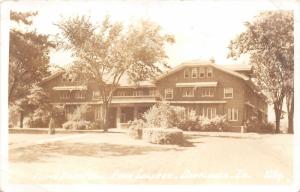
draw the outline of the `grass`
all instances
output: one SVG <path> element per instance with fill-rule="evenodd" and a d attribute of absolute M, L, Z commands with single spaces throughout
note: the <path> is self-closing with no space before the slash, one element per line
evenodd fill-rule
<path fill-rule="evenodd" d="M 13 183 L 32 184 L 42 183 L 49 184 L 69 183 L 74 184 L 156 184 L 289 184 L 292 180 L 292 164 L 293 154 L 292 135 L 284 135 L 225 133 L 190 133 L 185 133 L 187 141 L 184 146 L 170 145 L 159 145 L 147 143 L 142 140 L 133 140 L 123 133 L 105 133 L 101 134 L 91 133 L 87 134 L 57 135 L 53 136 L 45 135 L 19 134 L 11 134 L 9 147 L 10 179 Z M 281 178 L 269 178 L 268 172 L 277 173 Z"/>

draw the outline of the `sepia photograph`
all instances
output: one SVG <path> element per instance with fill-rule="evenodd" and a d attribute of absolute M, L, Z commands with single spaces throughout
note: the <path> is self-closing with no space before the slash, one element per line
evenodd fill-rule
<path fill-rule="evenodd" d="M 200 190 L 215 191 L 300 191 L 297 159 L 295 150 L 299 149 L 294 97 L 297 72 L 294 68 L 294 60 L 299 62 L 299 49 L 294 49 L 299 33 L 299 0 L 248 0 L 244 1 L 230 0 L 202 0 L 136 1 L 126 0 L 76 1 L 58 0 L 54 1 L 1 1 L 1 154 L 1 179 L 0 191 L 32 192 L 122 190 L 141 191 L 145 190 L 180 191 Z"/>

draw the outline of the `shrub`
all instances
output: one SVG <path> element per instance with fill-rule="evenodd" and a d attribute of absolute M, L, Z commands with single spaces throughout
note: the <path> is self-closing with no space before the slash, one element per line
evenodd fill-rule
<path fill-rule="evenodd" d="M 144 139 L 148 142 L 158 144 L 182 144 L 183 142 L 183 131 L 177 128 L 171 128 L 167 129 L 163 128 L 146 128 L 144 129 L 143 130 L 143 139 Z"/>
<path fill-rule="evenodd" d="M 260 132 L 263 133 L 274 133 L 275 126 L 274 123 L 268 122 L 266 123 L 262 123 L 259 125 L 260 129 Z"/>
<path fill-rule="evenodd" d="M 156 127 L 162 127 L 167 128 L 176 127 L 179 125 L 183 118 L 185 109 L 182 107 L 176 106 L 172 106 L 169 104 L 164 102 L 160 102 L 150 108 L 143 116 L 146 121 L 147 127 L 151 128 Z"/>
<path fill-rule="evenodd" d="M 67 130 L 85 130 L 92 129 L 92 124 L 91 122 L 82 120 L 83 121 L 68 121 L 63 124 L 63 128 Z"/>
<path fill-rule="evenodd" d="M 226 116 L 226 115 L 222 116 L 216 116 L 213 118 L 209 119 L 201 116 L 199 119 L 200 127 L 201 127 L 201 131 L 226 131 L 226 130 L 229 126 Z"/>
<path fill-rule="evenodd" d="M 143 130 L 144 126 L 145 128 L 145 122 L 143 120 L 139 119 L 139 120 L 130 121 L 129 124 L 128 132 L 127 132 L 129 136 L 135 139 L 140 139 L 142 138 Z"/>
<path fill-rule="evenodd" d="M 68 115 L 67 118 L 70 121 L 80 121 L 84 119 L 86 119 L 87 114 L 90 110 L 90 106 L 86 104 L 82 104 L 84 105 L 81 105 L 75 109 L 73 113 Z"/>

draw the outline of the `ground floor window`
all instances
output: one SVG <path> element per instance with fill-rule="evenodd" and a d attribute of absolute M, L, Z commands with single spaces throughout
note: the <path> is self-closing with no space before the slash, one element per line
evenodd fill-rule
<path fill-rule="evenodd" d="M 228 108 L 227 117 L 228 115 L 228 120 L 231 121 L 238 121 L 238 109 L 236 108 Z"/>
<path fill-rule="evenodd" d="M 101 111 L 101 106 L 97 106 L 99 107 L 96 107 L 95 112 L 95 120 L 100 120 L 101 119 L 101 115 L 102 109 Z"/>
<path fill-rule="evenodd" d="M 216 107 L 206 107 L 202 108 L 202 116 L 204 116 L 210 119 L 215 117 L 216 115 Z"/>

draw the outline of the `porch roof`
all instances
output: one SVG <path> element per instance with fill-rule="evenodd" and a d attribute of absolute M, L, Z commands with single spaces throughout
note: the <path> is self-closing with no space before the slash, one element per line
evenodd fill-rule
<path fill-rule="evenodd" d="M 57 86 L 52 88 L 54 89 L 52 90 L 71 90 L 69 91 L 74 90 L 87 90 L 87 86 Z"/>
<path fill-rule="evenodd" d="M 217 86 L 217 82 L 190 82 L 188 83 L 176 83 L 176 87 L 194 87 L 192 88 L 199 87 L 215 87 Z"/>

